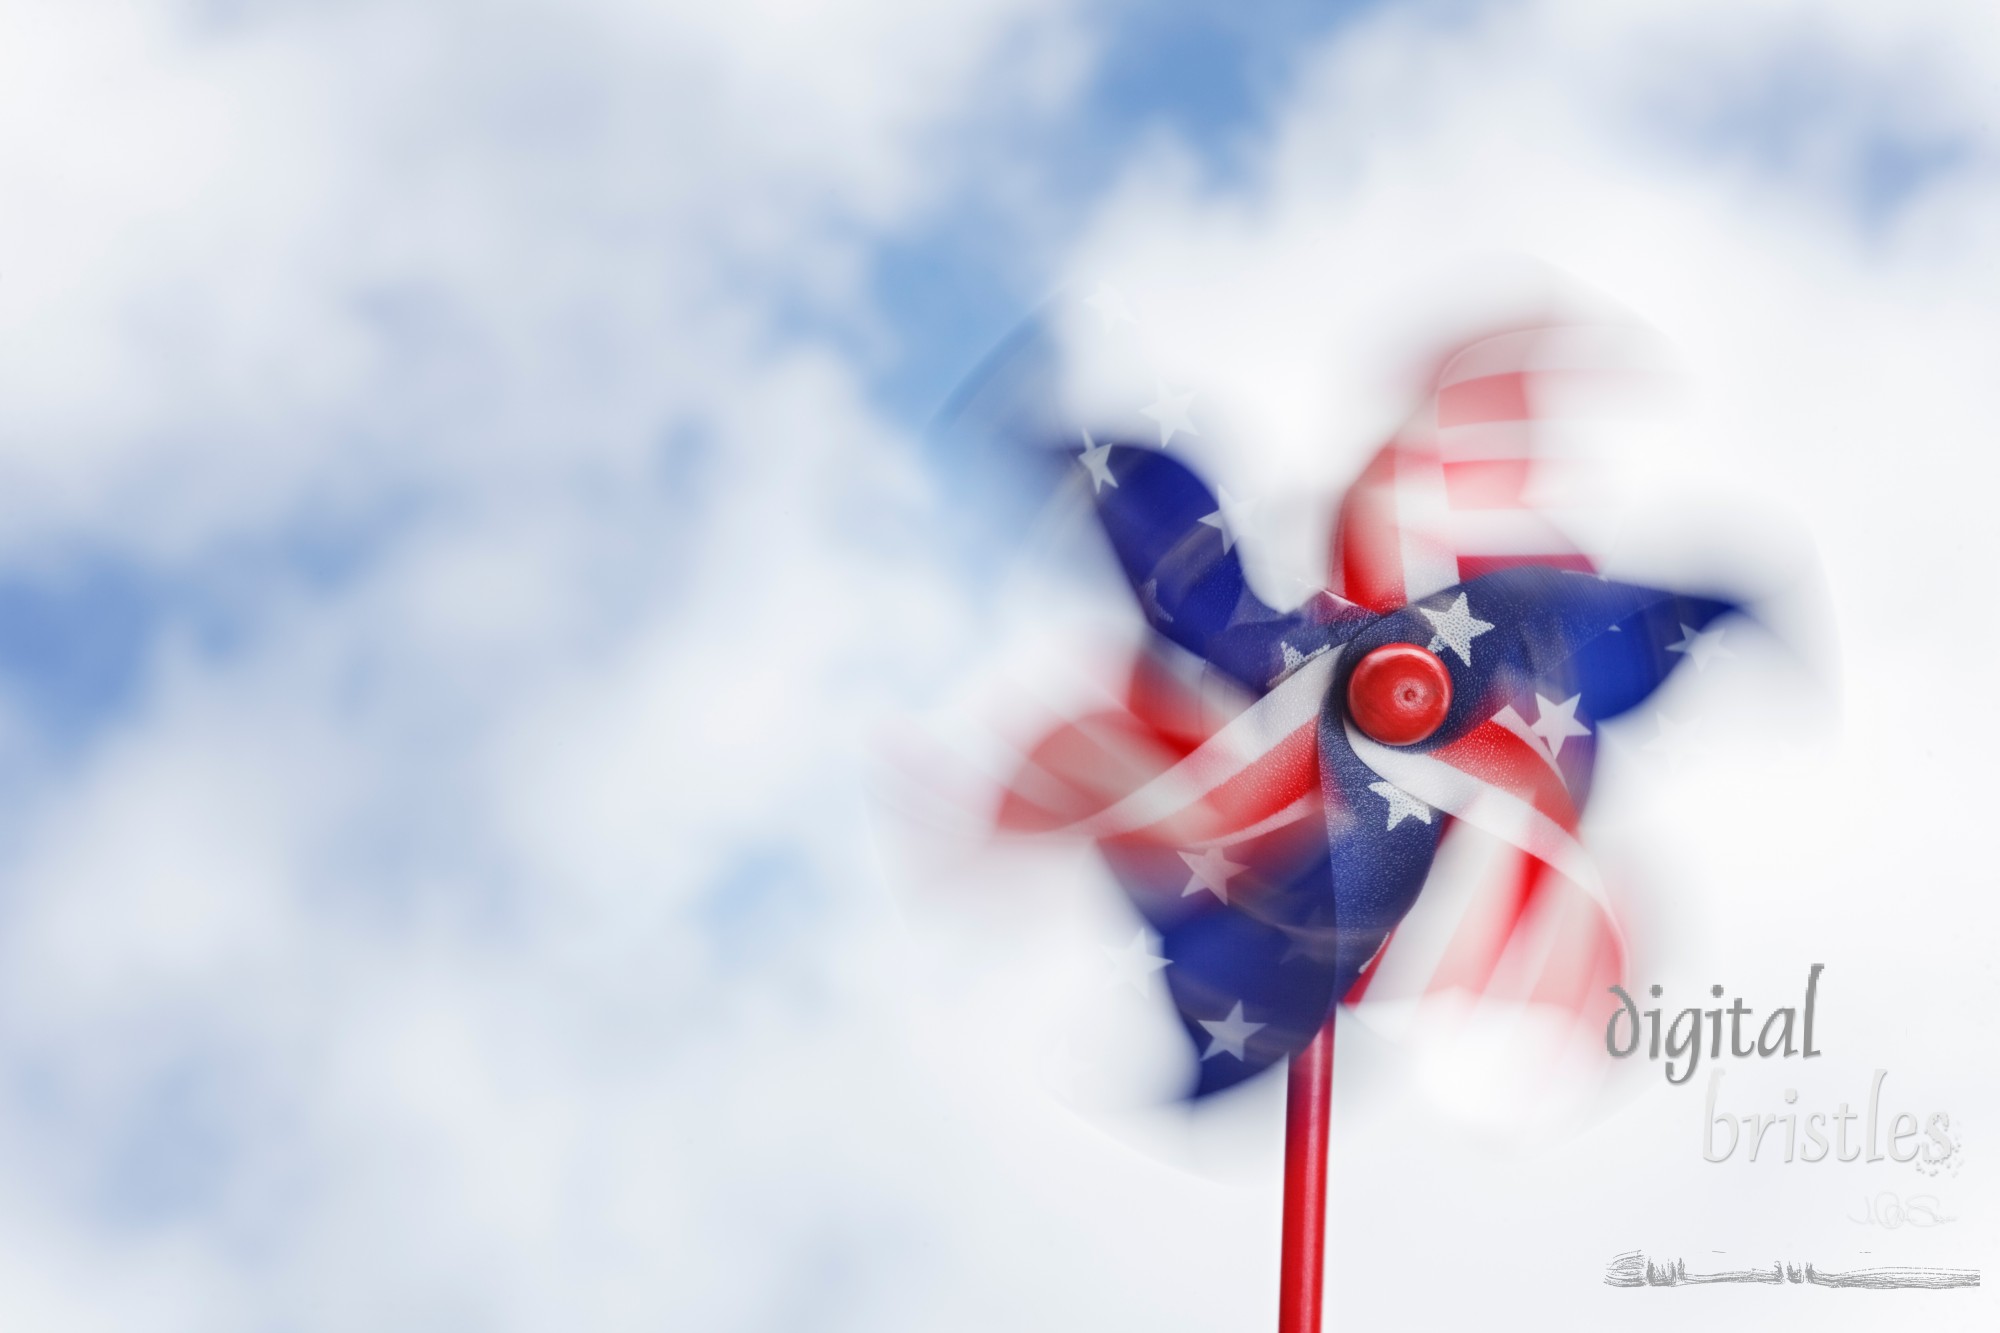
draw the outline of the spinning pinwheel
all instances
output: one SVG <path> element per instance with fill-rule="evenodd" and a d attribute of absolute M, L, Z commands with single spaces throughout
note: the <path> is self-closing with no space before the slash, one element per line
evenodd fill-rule
<path fill-rule="evenodd" d="M 1624 945 L 1577 829 L 1592 777 L 1598 725 L 1641 704 L 1679 663 L 1713 655 L 1730 602 L 1605 580 L 1526 500 L 1528 430 L 1549 331 L 1525 329 L 1470 344 L 1447 362 L 1423 408 L 1371 461 L 1341 502 L 1332 560 L 1333 588 L 1288 611 L 1269 605 L 1246 583 L 1230 509 L 1187 465 L 1157 448 L 1083 434 L 1070 458 L 1157 644 L 1137 662 L 1125 710 L 1065 724 L 1035 747 L 1010 787 L 999 820 L 1008 829 L 1089 836 L 1159 940 L 1158 965 L 1192 1046 L 1193 1096 L 1204 1097 L 1291 1059 L 1282 1328 L 1317 1331 L 1333 1013 L 1373 989 L 1419 995 L 1452 986 L 1578 1010 L 1621 972 Z M 1444 839 L 1476 838 L 1489 861 L 1491 892 L 1406 931 Z M 1214 718 L 1187 677 L 1203 670 L 1233 683 L 1247 702 L 1233 717 Z"/>

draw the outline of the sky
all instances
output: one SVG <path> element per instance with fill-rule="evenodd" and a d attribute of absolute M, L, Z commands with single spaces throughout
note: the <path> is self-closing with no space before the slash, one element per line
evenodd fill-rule
<path fill-rule="evenodd" d="M 1078 860 L 1038 863 L 1031 912 L 975 926 L 911 906 L 925 879 L 867 777 L 883 736 L 1016 647 L 1036 614 L 940 553 L 965 523 L 932 424 L 966 374 L 1045 302 L 1112 282 L 1139 315 L 1149 357 L 1197 390 L 1198 459 L 1276 516 L 1252 571 L 1309 579 L 1317 514 L 1403 403 L 1407 371 L 1447 324 L 1499 293 L 1572 292 L 1650 323 L 1675 347 L 1688 387 L 1678 431 L 1613 470 L 1637 517 L 1607 533 L 1614 562 L 1659 569 L 1688 541 L 1748 543 L 1821 590 L 1816 738 L 1769 766 L 1723 732 L 1749 704 L 1710 694 L 1709 757 L 1601 812 L 1673 897 L 1698 963 L 1777 989 L 1810 946 L 1858 972 L 1889 900 L 1918 938 L 1872 985 L 1942 985 L 1928 1022 L 1856 1005 L 1840 1013 L 1862 1082 L 1887 1049 L 1919 1095 L 1993 1106 L 1992 1073 L 1947 1061 L 1994 990 L 1977 836 L 1985 780 L 1952 740 L 2000 728 L 1987 701 L 1941 731 L 1908 694 L 2000 648 L 1978 584 L 1991 550 L 1986 364 L 2000 337 L 1997 14 L 1979 3 L 1453 3 L 1238 6 L 1001 0 L 711 5 L 83 1 L 0 6 L 0 857 L 0 1323 L 33 1330 L 1239 1328 L 1269 1324 L 1276 1221 L 1259 1151 L 1216 1147 L 1269 1129 L 1273 1103 L 1252 1097 L 1195 1147 L 1148 1148 L 1062 1106 L 1039 1078 L 1069 962 L 1122 927 Z M 1368 1200 L 1334 1228 L 1357 1314 L 1395 1308 L 1366 1284 L 1387 1218 L 1474 1253 L 1528 1175 L 1418 1116 L 1430 1174 L 1391 1176 L 1401 1102 L 1385 1095 L 1340 1128 Z M 1672 1191 L 1685 1153 L 1617 1175 L 1598 1142 L 1536 1166 L 1551 1236 L 1594 1187 Z M 1655 1096 L 1619 1132 L 1646 1135 L 1684 1108 Z M 1464 1204 L 1447 1220 L 1422 1202 L 1455 1171 Z"/>

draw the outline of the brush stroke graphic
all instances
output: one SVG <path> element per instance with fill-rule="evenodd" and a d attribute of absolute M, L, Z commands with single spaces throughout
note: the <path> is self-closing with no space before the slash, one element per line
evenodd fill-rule
<path fill-rule="evenodd" d="M 1800 1265 L 1773 1261 L 1771 1267 L 1707 1273 L 1689 1273 L 1683 1260 L 1677 1259 L 1669 1263 L 1653 1263 L 1637 1250 L 1616 1255 L 1607 1266 L 1604 1282 L 1613 1287 L 1665 1287 L 1731 1283 L 1816 1285 L 1829 1288 L 1894 1289 L 1939 1289 L 1981 1286 L 1979 1270 L 1912 1267 L 1879 1267 L 1840 1272 L 1819 1271 L 1811 1262 Z"/>

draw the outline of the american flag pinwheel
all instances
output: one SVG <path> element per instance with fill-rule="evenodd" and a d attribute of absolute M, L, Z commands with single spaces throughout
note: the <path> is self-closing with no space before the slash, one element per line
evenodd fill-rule
<path fill-rule="evenodd" d="M 1593 372 L 1565 360 L 1577 329 L 1518 328 L 1466 344 L 1446 359 L 1416 413 L 1363 467 L 1338 504 L 1327 589 L 1282 610 L 1249 585 L 1237 543 L 1241 511 L 1163 446 L 1078 429 L 1068 453 L 1069 485 L 1085 494 L 1151 634 L 1132 667 L 1123 706 L 1064 722 L 1031 747 L 1007 785 L 997 816 L 1003 830 L 1090 839 L 1159 943 L 1141 962 L 1160 973 L 1190 1044 L 1191 1097 L 1214 1095 L 1290 1058 L 1284 1328 L 1317 1328 L 1333 1014 L 1341 1006 L 1406 1011 L 1444 994 L 1536 1007 L 1575 1020 L 1623 974 L 1625 940 L 1579 831 L 1603 723 L 1641 705 L 1683 661 L 1703 665 L 1719 652 L 1731 601 L 1607 580 L 1532 502 L 1534 429 L 1550 390 Z"/>
<path fill-rule="evenodd" d="M 1409 1000 L 1450 988 L 1576 1012 L 1621 974 L 1624 940 L 1579 831 L 1602 723 L 1640 705 L 1679 663 L 1718 652 L 1728 601 L 1606 580 L 1527 499 L 1537 378 L 1574 371 L 1538 368 L 1550 331 L 1526 329 L 1475 342 L 1447 361 L 1423 407 L 1369 462 L 1341 500 L 1332 546 L 1332 587 L 1288 611 L 1267 604 L 1247 583 L 1228 508 L 1190 467 L 1157 447 L 1081 436 L 1076 471 L 1158 646 L 1139 657 L 1124 709 L 1063 724 L 1034 747 L 1007 790 L 998 819 L 1005 829 L 1090 837 L 1158 939 L 1164 979 L 1193 1049 L 1194 1097 L 1223 1090 L 1304 1049 L 1341 1002 Z M 1477 888 L 1402 931 L 1447 840 L 1482 863 Z M 1224 720 L 1202 705 L 1200 668 L 1238 686 L 1249 704 Z"/>

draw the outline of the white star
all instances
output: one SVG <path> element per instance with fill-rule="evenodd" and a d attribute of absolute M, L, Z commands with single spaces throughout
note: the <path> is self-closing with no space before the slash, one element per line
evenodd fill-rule
<path fill-rule="evenodd" d="M 1384 781 L 1371 784 L 1369 789 L 1384 798 L 1388 804 L 1386 830 L 1393 830 L 1405 817 L 1413 817 L 1427 825 L 1431 822 L 1432 808 L 1391 783 Z"/>
<path fill-rule="evenodd" d="M 1442 612 L 1420 607 L 1419 611 L 1432 625 L 1435 632 L 1427 648 L 1434 653 L 1442 646 L 1448 646 L 1459 656 L 1465 665 L 1471 665 L 1471 640 L 1495 627 L 1490 623 L 1479 620 L 1469 612 L 1467 594 L 1460 593 L 1451 607 Z"/>
<path fill-rule="evenodd" d="M 1274 684 L 1285 679 L 1308 662 L 1330 650 L 1330 645 L 1323 644 L 1304 654 L 1284 640 L 1280 640 L 1281 666 L 1278 673 L 1273 679 Z"/>
<path fill-rule="evenodd" d="M 1100 494 L 1104 485 L 1108 484 L 1117 489 L 1118 483 L 1110 471 L 1108 458 L 1112 445 L 1097 445 L 1088 431 L 1083 431 L 1085 446 L 1078 460 L 1087 470 L 1093 483 L 1093 494 Z"/>
<path fill-rule="evenodd" d="M 1238 532 L 1257 502 L 1253 500 L 1240 500 L 1233 496 L 1224 488 L 1218 488 L 1218 510 L 1197 520 L 1202 524 L 1214 528 L 1221 534 L 1225 552 L 1231 551 Z"/>
<path fill-rule="evenodd" d="M 1682 623 L 1683 639 L 1679 642 L 1668 646 L 1668 651 L 1683 653 L 1691 659 L 1698 670 L 1705 669 L 1708 662 L 1718 657 L 1732 657 L 1733 653 L 1720 642 L 1725 631 L 1720 628 L 1703 632 Z"/>
<path fill-rule="evenodd" d="M 1243 1002 L 1237 1001 L 1225 1019 L 1220 1021 L 1198 1020 L 1200 1024 L 1211 1036 L 1210 1043 L 1200 1059 L 1204 1061 L 1220 1053 L 1226 1053 L 1240 1060 L 1245 1059 L 1245 1041 L 1268 1024 L 1245 1021 Z"/>
<path fill-rule="evenodd" d="M 1100 281 L 1091 296 L 1084 303 L 1097 312 L 1103 320 L 1104 327 L 1107 331 L 1121 321 L 1136 324 L 1137 320 L 1121 294 L 1107 283 Z"/>
<path fill-rule="evenodd" d="M 1211 848 L 1199 854 L 1184 851 L 1177 853 L 1193 874 L 1183 892 L 1184 897 L 1206 890 L 1212 893 L 1224 903 L 1228 903 L 1228 885 L 1231 878 L 1245 870 L 1245 866 L 1229 861 L 1220 848 Z"/>
<path fill-rule="evenodd" d="M 1200 435 L 1190 416 L 1191 403 L 1195 395 L 1192 391 L 1169 394 L 1164 381 L 1156 381 L 1157 392 L 1155 401 L 1141 410 L 1142 414 L 1154 420 L 1159 428 L 1161 448 L 1167 448 L 1177 433 L 1185 433 L 1194 436 Z"/>
<path fill-rule="evenodd" d="M 1308 653 L 1302 653 L 1286 641 L 1281 640 L 1280 645 L 1283 668 L 1287 674 L 1317 657 L 1329 651 L 1331 645 L 1321 644 Z"/>
<path fill-rule="evenodd" d="M 1535 696 L 1539 716 L 1529 729 L 1547 743 L 1551 757 L 1558 757 L 1566 738 L 1589 735 L 1589 728 L 1575 721 L 1575 712 L 1580 700 L 1580 694 L 1559 703 L 1549 700 L 1537 692 Z"/>
<path fill-rule="evenodd" d="M 1113 973 L 1105 985 L 1126 984 L 1142 995 L 1149 994 L 1148 980 L 1155 974 L 1169 965 L 1169 960 L 1155 953 L 1149 941 L 1149 932 L 1143 929 L 1136 933 L 1131 942 L 1122 948 L 1099 946 L 1110 962 Z"/>

